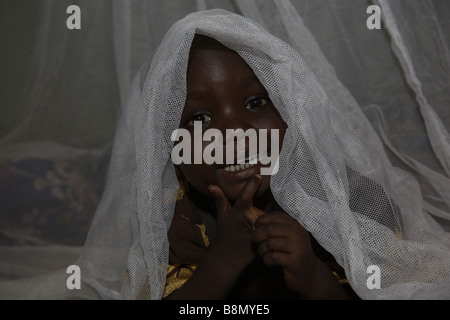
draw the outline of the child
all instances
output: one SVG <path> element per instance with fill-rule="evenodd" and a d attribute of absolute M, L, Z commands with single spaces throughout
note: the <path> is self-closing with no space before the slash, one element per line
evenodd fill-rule
<path fill-rule="evenodd" d="M 345 298 L 345 292 L 326 265 L 315 256 L 308 233 L 298 222 L 279 208 L 270 191 L 270 175 L 258 175 L 261 163 L 232 172 L 225 171 L 224 166 L 201 164 L 180 164 L 180 174 L 189 184 L 189 191 L 181 201 L 188 203 L 178 205 L 169 231 L 170 257 L 175 262 L 170 264 L 172 270 L 168 280 L 167 294 L 172 290 L 174 281 L 184 268 L 189 274 L 189 268 L 197 268 L 188 282 L 167 298 L 189 299 L 262 298 Z M 201 121 L 204 129 L 212 128 L 229 129 L 276 129 L 280 131 L 280 145 L 284 137 L 286 125 L 270 100 L 267 92 L 246 62 L 235 52 L 208 37 L 196 35 L 192 44 L 187 72 L 187 100 L 181 117 L 180 126 L 192 132 L 194 120 Z M 206 247 L 209 237 L 204 245 L 204 252 L 195 258 L 189 255 L 198 248 L 195 238 L 202 239 L 201 229 L 193 227 L 194 231 L 191 235 L 185 230 L 192 230 L 190 224 L 203 225 L 197 210 L 204 210 L 204 215 L 213 214 L 217 223 L 208 225 L 205 233 L 215 232 L 214 241 L 210 249 Z M 268 212 L 255 220 L 257 208 Z M 279 275 L 280 270 L 271 266 L 281 267 L 284 275 Z M 186 235 L 192 236 L 192 244 Z M 215 199 L 215 206 L 209 198 Z M 189 245 L 196 246 L 190 251 Z M 206 217 L 205 221 L 214 221 Z M 193 259 L 198 260 L 195 265 Z"/>
<path fill-rule="evenodd" d="M 151 62 L 144 65 L 132 83 L 130 96 L 117 130 L 107 188 L 97 212 L 82 255 L 77 263 L 82 271 L 82 297 L 160 299 L 293 298 L 351 298 L 354 292 L 361 298 L 447 297 L 450 272 L 448 235 L 432 227 L 424 216 L 424 203 L 415 181 L 408 175 L 392 167 L 383 155 L 377 154 L 376 143 L 365 144 L 358 132 L 359 125 L 348 114 L 343 115 L 303 60 L 291 47 L 246 18 L 219 9 L 192 14 L 175 24 L 167 34 Z M 273 175 L 259 175 L 262 164 L 227 167 L 222 164 L 174 164 L 170 156 L 174 146 L 172 135 L 177 128 L 192 132 L 196 120 L 202 123 L 202 129 L 277 129 L 279 133 L 279 170 Z M 347 279 L 352 288 L 340 285 Z M 210 145 L 206 140 L 200 150 Z"/>

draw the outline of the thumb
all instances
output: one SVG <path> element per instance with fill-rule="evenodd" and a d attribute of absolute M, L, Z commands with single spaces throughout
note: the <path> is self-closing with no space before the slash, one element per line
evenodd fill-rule
<path fill-rule="evenodd" d="M 217 214 L 217 218 L 227 213 L 231 208 L 231 206 L 227 198 L 221 189 L 221 188 L 215 185 L 209 185 L 208 188 L 209 191 L 213 197 L 215 202 Z"/>
<path fill-rule="evenodd" d="M 251 207 L 253 208 L 247 212 L 246 211 L 245 217 L 249 223 L 253 226 L 254 226 L 256 221 L 261 215 L 265 214 L 265 212 L 255 207 Z"/>

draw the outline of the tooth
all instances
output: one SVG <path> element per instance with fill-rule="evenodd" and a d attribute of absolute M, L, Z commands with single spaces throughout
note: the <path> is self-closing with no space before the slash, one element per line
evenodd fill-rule
<path fill-rule="evenodd" d="M 233 172 L 235 171 L 235 166 L 234 165 L 230 165 L 230 171 Z"/>
<path fill-rule="evenodd" d="M 249 162 L 248 164 L 247 162 L 245 165 L 245 168 L 249 168 L 250 166 Z"/>
<path fill-rule="evenodd" d="M 268 151 L 267 151 L 262 154 L 262 158 L 267 159 L 268 153 Z"/>
<path fill-rule="evenodd" d="M 261 159 L 266 156 L 267 153 L 266 152 L 262 152 L 260 153 L 259 153 L 258 157 L 258 161 L 261 162 Z"/>
<path fill-rule="evenodd" d="M 226 171 L 230 171 L 230 167 L 228 166 L 227 166 L 223 169 Z"/>
<path fill-rule="evenodd" d="M 246 167 L 245 164 L 240 164 L 240 169 L 244 169 Z"/>

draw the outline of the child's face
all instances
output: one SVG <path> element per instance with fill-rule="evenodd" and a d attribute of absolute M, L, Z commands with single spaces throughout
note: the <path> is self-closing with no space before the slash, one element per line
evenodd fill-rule
<path fill-rule="evenodd" d="M 224 47 L 214 46 L 194 46 L 191 50 L 187 73 L 187 100 L 181 118 L 180 127 L 189 130 L 193 138 L 193 121 L 203 121 L 203 132 L 212 128 L 220 130 L 225 138 L 226 129 L 241 129 L 245 131 L 250 128 L 256 129 L 257 134 L 259 129 L 268 129 L 268 140 L 267 144 L 270 149 L 270 129 L 278 129 L 280 150 L 286 129 L 286 125 L 269 99 L 267 92 L 255 75 L 253 71 L 237 53 Z M 180 164 L 179 168 L 184 176 L 192 186 L 202 193 L 208 195 L 208 185 L 213 184 L 219 186 L 230 201 L 234 201 L 249 177 L 260 173 L 261 163 L 256 165 L 233 172 L 225 170 L 225 164 L 217 164 L 207 165 L 203 160 L 201 164 Z M 258 191 L 257 196 L 262 194 L 269 189 L 270 176 L 263 174 L 261 186 Z M 210 142 L 211 141 L 203 141 L 202 145 L 203 151 Z M 246 143 L 247 152 L 249 147 L 247 138 Z M 223 154 L 226 155 L 225 144 Z"/>

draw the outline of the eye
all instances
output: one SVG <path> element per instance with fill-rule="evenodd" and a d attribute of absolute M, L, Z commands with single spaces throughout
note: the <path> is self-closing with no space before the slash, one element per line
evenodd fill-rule
<path fill-rule="evenodd" d="M 261 108 L 265 106 L 270 102 L 269 98 L 263 97 L 254 97 L 256 98 L 252 98 L 246 103 L 245 108 L 249 110 L 255 110 Z"/>
<path fill-rule="evenodd" d="M 187 124 L 188 126 L 192 126 L 193 128 L 195 120 L 196 121 L 198 121 L 202 122 L 202 126 L 203 125 L 208 122 L 211 121 L 211 117 L 205 114 L 199 113 L 194 115 L 188 120 Z"/>

